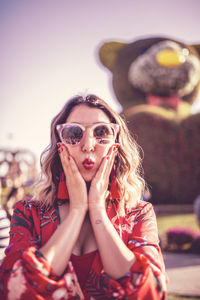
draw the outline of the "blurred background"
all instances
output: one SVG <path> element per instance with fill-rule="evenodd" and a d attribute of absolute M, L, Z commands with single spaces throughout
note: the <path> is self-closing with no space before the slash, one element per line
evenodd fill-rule
<path fill-rule="evenodd" d="M 97 1 L 87 0 L 83 1 L 77 0 L 72 1 L 64 0 L 53 1 L 49 0 L 0 0 L 0 35 L 1 41 L 0 64 L 0 99 L 1 103 L 0 116 L 1 129 L 0 134 L 0 147 L 24 148 L 34 152 L 37 161 L 42 151 L 49 144 L 49 127 L 52 119 L 62 107 L 67 99 L 79 93 L 95 93 L 107 101 L 115 110 L 120 111 L 121 107 L 112 90 L 111 81 L 111 74 L 100 65 L 97 53 L 99 47 L 105 40 L 117 40 L 129 42 L 142 36 L 163 35 L 174 37 L 189 43 L 199 43 L 199 27 L 200 23 L 199 14 L 200 4 L 198 0 L 174 0 L 165 1 L 153 0 L 149 1 L 139 0 L 109 0 Z"/>
<path fill-rule="evenodd" d="M 160 36 L 168 36 L 191 44 L 199 42 L 199 27 L 200 23 L 199 16 L 200 2 L 196 0 L 170 0 L 165 2 L 157 0 L 146 1 L 142 0 L 112 0 L 95 1 L 89 0 L 81 1 L 57 0 L 59 1 L 47 0 L 42 1 L 34 0 L 0 0 L 0 37 L 1 41 L 0 62 L 0 122 L 1 126 L 0 135 L 0 177 L 4 178 L 11 166 L 11 161 L 14 165 L 9 172 L 8 179 L 11 175 L 16 179 L 16 172 L 23 172 L 20 180 L 30 182 L 35 179 L 35 173 L 39 168 L 39 158 L 41 153 L 47 146 L 49 142 L 51 120 L 63 106 L 66 100 L 77 94 L 95 93 L 107 101 L 116 111 L 121 112 L 122 108 L 113 91 L 111 73 L 100 63 L 98 53 L 99 47 L 106 41 L 114 40 L 128 43 L 143 37 Z M 200 111 L 200 96 L 199 101 L 195 101 L 192 107 L 194 113 Z M 21 171 L 12 172 L 12 168 L 20 167 Z M 13 184 L 9 180 L 8 185 Z"/>
<path fill-rule="evenodd" d="M 199 30 L 200 26 L 200 20 L 199 16 L 200 4 L 199 0 L 171 0 L 167 1 L 151 0 L 104 0 L 100 1 L 86 0 L 56 0 L 0 0 L 0 38 L 1 42 L 0 61 L 0 156 L 1 200 L 3 204 L 9 199 L 15 197 L 10 203 L 31 192 L 32 186 L 38 175 L 40 154 L 47 146 L 49 142 L 51 120 L 62 108 L 66 100 L 77 94 L 95 93 L 109 103 L 117 112 L 121 112 L 122 108 L 117 99 L 113 90 L 111 73 L 99 62 L 98 49 L 106 41 L 114 40 L 129 43 L 137 39 L 154 36 L 168 36 L 188 44 L 200 44 Z M 183 216 L 184 220 L 187 213 L 188 223 L 192 229 L 198 229 L 194 214 L 189 210 Z M 169 219 L 162 215 L 159 220 L 160 232 L 165 233 L 169 228 Z M 200 95 L 191 108 L 193 114 L 200 112 Z M 170 214 L 172 225 L 179 225 L 178 219 Z M 19 190 L 22 186 L 23 190 Z"/>

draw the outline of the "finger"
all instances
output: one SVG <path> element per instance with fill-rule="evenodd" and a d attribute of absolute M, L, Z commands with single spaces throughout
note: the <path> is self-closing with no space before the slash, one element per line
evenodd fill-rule
<path fill-rule="evenodd" d="M 118 150 L 120 146 L 120 144 L 119 143 L 115 143 L 112 147 L 113 148 L 109 149 L 109 152 L 106 158 L 108 161 L 109 162 L 108 165 L 109 171 L 108 169 L 109 175 L 112 169 L 113 165 L 113 164 L 117 155 Z"/>
<path fill-rule="evenodd" d="M 109 156 L 113 154 L 113 150 L 115 153 L 115 150 L 119 149 L 120 145 L 119 143 L 116 143 L 112 145 L 109 149 L 107 155 L 107 160 Z"/>
<path fill-rule="evenodd" d="M 64 171 L 66 176 L 66 178 L 72 175 L 74 174 L 72 173 L 78 172 L 78 169 L 74 160 L 72 156 L 70 155 L 68 150 L 66 146 L 62 144 L 61 144 L 58 150 L 62 165 Z"/>
<path fill-rule="evenodd" d="M 73 199 L 74 189 L 74 185 L 76 190 L 77 185 L 80 186 L 81 186 L 84 180 L 79 170 L 75 161 L 71 155 L 69 153 L 68 149 L 65 147 L 63 147 L 59 154 L 65 175 L 65 178 L 68 191 L 70 199 Z"/>
<path fill-rule="evenodd" d="M 107 165 L 107 167 L 106 168 L 111 170 L 112 167 L 116 156 L 118 151 L 119 145 L 120 144 L 114 144 L 109 150 L 107 155 L 104 160 L 105 161 L 105 165 Z"/>
<path fill-rule="evenodd" d="M 107 173 L 103 175 L 106 176 L 109 178 L 111 172 L 115 161 L 115 159 L 117 155 L 117 150 L 114 150 L 114 151 L 113 155 L 112 153 L 108 160 L 109 162 L 107 166 L 105 172 Z"/>
<path fill-rule="evenodd" d="M 64 171 L 68 165 L 68 158 L 67 160 L 68 155 L 68 151 L 65 146 L 61 143 L 59 143 L 58 148 L 58 152 L 61 162 L 63 169 Z"/>
<path fill-rule="evenodd" d="M 99 178 L 103 178 L 108 179 L 110 175 L 116 155 L 117 155 L 118 147 L 114 147 L 116 146 L 114 144 L 111 148 L 110 150 L 109 148 L 108 154 L 107 156 L 103 158 L 102 162 L 97 173 L 97 177 Z"/>
<path fill-rule="evenodd" d="M 63 152 L 64 158 L 66 163 L 67 171 L 68 176 L 66 177 L 73 176 L 71 177 L 75 178 L 75 176 L 81 177 L 82 179 L 82 175 L 81 175 L 78 167 L 75 160 L 74 159 L 70 154 L 66 146 L 64 146 Z"/>

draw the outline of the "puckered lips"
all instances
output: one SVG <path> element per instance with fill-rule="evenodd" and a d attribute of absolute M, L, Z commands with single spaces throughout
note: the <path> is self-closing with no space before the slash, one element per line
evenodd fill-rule
<path fill-rule="evenodd" d="M 94 161 L 92 159 L 88 158 L 87 158 L 82 162 L 84 163 L 82 163 L 84 168 L 88 170 L 92 169 L 94 165 Z"/>

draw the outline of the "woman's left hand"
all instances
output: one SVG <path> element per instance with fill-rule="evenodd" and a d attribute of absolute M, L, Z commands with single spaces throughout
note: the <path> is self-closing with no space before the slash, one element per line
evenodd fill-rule
<path fill-rule="evenodd" d="M 109 182 L 109 178 L 114 162 L 116 155 L 118 150 L 119 144 L 115 144 L 110 147 L 110 148 L 107 155 L 103 158 L 99 168 L 91 183 L 91 184 L 89 192 L 88 199 L 89 210 L 95 207 L 98 208 L 104 208 L 105 210 L 105 201 L 107 194 L 108 186 Z"/>

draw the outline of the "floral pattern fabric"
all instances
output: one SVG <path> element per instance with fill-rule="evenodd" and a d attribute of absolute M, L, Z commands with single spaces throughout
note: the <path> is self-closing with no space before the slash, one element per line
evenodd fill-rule
<path fill-rule="evenodd" d="M 70 260 L 64 273 L 60 278 L 54 274 L 51 267 L 39 250 L 47 241 L 56 229 L 60 222 L 58 208 L 55 204 L 52 208 L 41 208 L 38 203 L 32 200 L 25 200 L 17 203 L 11 223 L 10 238 L 10 243 L 6 250 L 6 256 L 3 261 L 0 272 L 0 299 L 17 300 L 33 299 L 44 300 L 60 300 L 83 299 L 87 300 L 104 299 L 128 299 L 133 300 L 140 299 L 142 300 L 165 299 L 166 295 L 166 290 L 165 286 L 166 282 L 165 270 L 162 256 L 159 245 L 156 220 L 152 204 L 142 201 L 131 211 L 126 213 L 124 217 L 119 216 L 118 211 L 118 200 L 107 201 L 107 213 L 110 220 L 124 242 L 136 257 L 136 261 L 132 266 L 129 272 L 123 277 L 117 280 L 114 279 L 104 272 L 102 263 L 98 251 L 97 251 L 89 273 L 88 278 L 83 289 L 81 289 L 71 261 Z"/>

